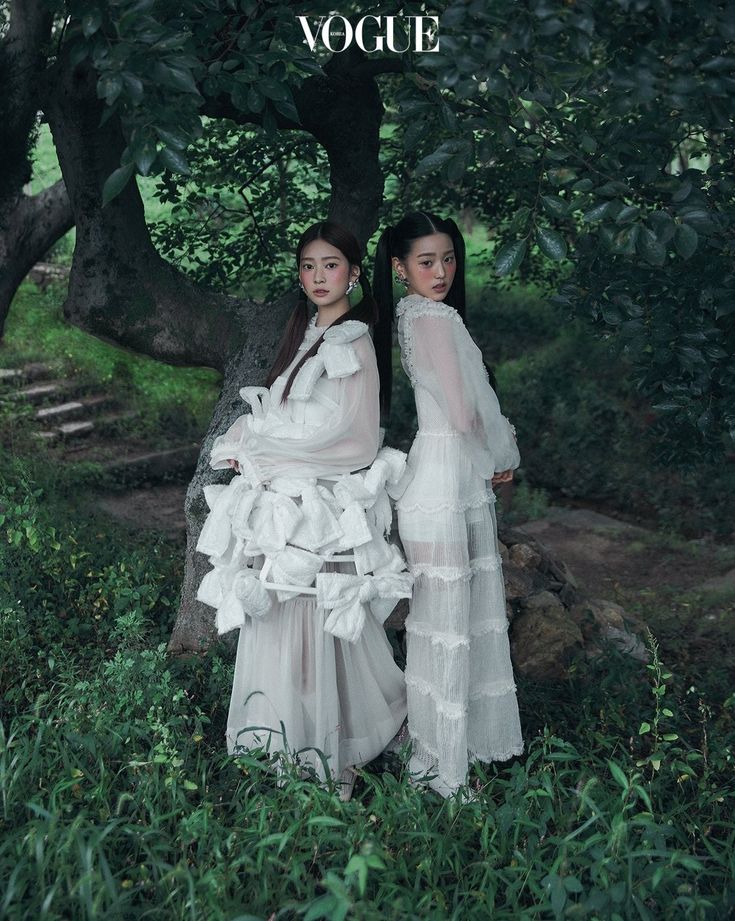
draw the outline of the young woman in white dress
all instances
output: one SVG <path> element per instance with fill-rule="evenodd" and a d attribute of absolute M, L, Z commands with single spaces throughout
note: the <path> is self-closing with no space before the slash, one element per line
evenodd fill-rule
<path fill-rule="evenodd" d="M 234 468 L 237 474 L 228 485 L 204 488 L 210 510 L 197 545 L 214 566 L 203 578 L 197 598 L 215 608 L 218 632 L 240 628 L 226 739 L 230 754 L 255 747 L 295 752 L 323 778 L 327 773 L 320 753 L 326 756 L 329 773 L 342 784 L 342 798 L 350 798 L 355 767 L 378 756 L 406 716 L 405 685 L 381 623 L 400 597 L 409 596 L 411 579 L 397 550 L 384 539 L 391 526 L 388 491 L 405 473 L 405 454 L 379 447 L 379 378 L 370 329 L 377 307 L 361 269 L 359 246 L 354 236 L 340 225 L 324 221 L 309 228 L 299 242 L 296 255 L 301 293 L 265 388 L 245 387 L 239 393 L 253 407 L 214 440 L 209 463 L 216 469 Z M 359 282 L 364 295 L 359 304 L 351 308 L 348 295 Z"/>
<path fill-rule="evenodd" d="M 435 775 L 428 783 L 446 797 L 466 782 L 470 760 L 504 760 L 522 752 L 523 744 L 507 632 L 504 584 L 498 547 L 493 485 L 511 479 L 520 459 L 513 428 L 501 412 L 480 352 L 464 325 L 464 241 L 454 221 L 415 211 L 384 231 L 377 246 L 374 287 L 382 318 L 375 335 L 381 378 L 382 409 L 389 409 L 391 328 L 393 309 L 393 274 L 406 291 L 395 306 L 402 363 L 415 391 L 419 430 L 407 458 L 412 478 L 397 504 L 399 532 L 415 585 L 406 624 L 408 721 L 412 752 L 411 772 Z"/>

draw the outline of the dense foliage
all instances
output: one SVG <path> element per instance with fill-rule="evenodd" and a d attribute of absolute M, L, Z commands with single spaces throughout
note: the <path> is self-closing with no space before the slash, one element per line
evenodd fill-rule
<path fill-rule="evenodd" d="M 473 799 L 445 801 L 410 787 L 399 759 L 387 759 L 362 772 L 352 803 L 341 804 L 332 790 L 288 767 L 283 785 L 276 785 L 268 759 L 257 752 L 236 760 L 227 758 L 222 744 L 233 650 L 222 644 L 188 661 L 171 660 L 164 646 L 179 580 L 180 555 L 167 542 L 115 530 L 102 521 L 78 519 L 63 474 L 3 456 L 0 486 L 0 638 L 2 642 L 0 736 L 1 911 L 8 918 L 372 919 L 611 919 L 720 919 L 735 905 L 735 833 L 732 776 L 735 736 L 731 674 L 726 662 L 677 664 L 675 651 L 688 627 L 667 639 L 667 671 L 653 639 L 649 668 L 615 656 L 580 668 L 569 684 L 555 687 L 520 686 L 520 702 L 528 753 L 514 762 L 474 771 Z"/>

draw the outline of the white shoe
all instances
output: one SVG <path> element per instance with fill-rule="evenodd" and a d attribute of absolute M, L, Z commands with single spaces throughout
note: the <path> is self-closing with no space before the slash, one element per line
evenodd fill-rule
<path fill-rule="evenodd" d="M 427 786 L 445 798 L 452 796 L 460 789 L 460 785 L 450 784 L 434 773 L 435 768 L 430 768 L 413 754 L 409 760 L 409 782 L 416 785 L 423 785 Z"/>

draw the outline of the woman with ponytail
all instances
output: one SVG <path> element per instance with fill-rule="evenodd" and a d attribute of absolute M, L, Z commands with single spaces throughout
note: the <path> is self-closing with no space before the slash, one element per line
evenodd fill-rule
<path fill-rule="evenodd" d="M 470 760 L 504 760 L 522 752 L 523 744 L 508 641 L 504 589 L 492 485 L 510 480 L 520 460 L 513 427 L 501 413 L 481 353 L 465 328 L 464 241 L 455 221 L 416 211 L 383 232 L 376 250 L 374 284 L 381 317 L 375 336 L 381 380 L 381 408 L 389 412 L 392 321 L 396 314 L 402 363 L 415 391 L 419 430 L 407 458 L 411 479 L 397 503 L 399 532 L 415 585 L 406 624 L 407 650 L 406 678 L 412 775 L 433 775 L 428 784 L 446 797 L 466 782 Z M 394 307 L 393 277 L 405 292 Z"/>
<path fill-rule="evenodd" d="M 341 783 L 341 797 L 350 797 L 356 767 L 378 756 L 406 716 L 405 688 L 382 625 L 399 598 L 410 595 L 411 578 L 397 549 L 385 540 L 390 524 L 389 493 L 405 473 L 405 454 L 379 447 L 379 378 L 370 330 L 378 310 L 362 268 L 358 242 L 348 230 L 330 221 L 311 226 L 297 243 L 296 262 L 301 292 L 265 387 L 243 387 L 239 393 L 253 410 L 240 416 L 213 443 L 209 464 L 216 469 L 234 468 L 236 475 L 228 485 L 204 487 L 210 511 L 196 546 L 212 563 L 196 597 L 215 608 L 218 632 L 240 629 L 226 737 L 230 754 L 256 747 L 299 753 L 300 761 Z M 364 297 L 351 308 L 349 294 L 359 283 Z"/>

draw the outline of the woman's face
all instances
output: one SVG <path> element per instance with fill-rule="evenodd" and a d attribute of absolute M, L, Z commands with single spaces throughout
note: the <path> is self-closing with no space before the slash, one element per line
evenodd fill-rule
<path fill-rule="evenodd" d="M 323 308 L 333 306 L 346 296 L 346 290 L 350 281 L 359 277 L 359 270 L 357 266 L 351 266 L 342 252 L 331 244 L 323 240 L 315 240 L 305 246 L 300 255 L 299 278 L 309 299 L 319 308 Z"/>
<path fill-rule="evenodd" d="M 393 267 L 399 277 L 403 277 L 408 281 L 407 294 L 417 294 L 435 301 L 442 301 L 450 289 L 456 273 L 456 262 L 453 244 L 450 235 L 443 233 L 436 233 L 415 239 L 408 255 L 403 261 L 393 257 Z"/>

